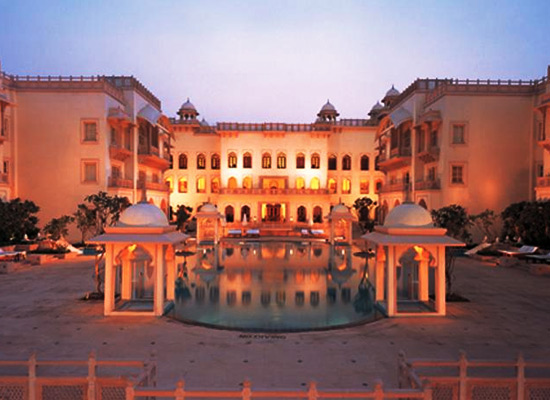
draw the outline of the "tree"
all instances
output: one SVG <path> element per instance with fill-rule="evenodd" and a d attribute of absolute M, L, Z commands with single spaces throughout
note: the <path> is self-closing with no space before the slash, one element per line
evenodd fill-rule
<path fill-rule="evenodd" d="M 35 214 L 39 212 L 39 207 L 33 202 L 28 200 L 22 201 L 19 197 L 8 202 L 0 201 L 0 243 L 17 243 L 22 241 L 26 236 L 31 239 L 35 238 L 40 231 L 37 227 L 38 219 Z"/>
<path fill-rule="evenodd" d="M 104 233 L 105 227 L 114 225 L 118 220 L 121 213 L 131 205 L 127 197 L 111 196 L 105 192 L 101 191 L 96 194 L 89 195 L 84 198 L 87 203 L 82 203 L 77 206 L 77 210 L 74 215 L 77 222 L 77 228 L 81 231 L 83 242 L 87 232 L 92 232 L 97 235 Z"/>
<path fill-rule="evenodd" d="M 470 219 L 475 226 L 486 236 L 489 242 L 493 241 L 496 237 L 497 233 L 494 228 L 497 217 L 494 211 L 487 209 L 486 210 L 478 214 L 470 216 Z"/>
<path fill-rule="evenodd" d="M 550 246 L 550 201 L 535 201 L 531 202 L 525 201 L 524 202 L 514 203 L 507 207 L 501 214 L 504 223 L 503 226 L 502 237 L 508 236 L 512 237 L 521 238 L 523 242 L 532 245 L 536 245 L 542 247 L 546 247 Z"/>
<path fill-rule="evenodd" d="M 177 209 L 175 214 L 176 218 L 176 223 L 178 230 L 183 230 L 187 221 L 190 217 L 193 210 L 193 208 L 188 206 L 183 205 L 179 205 Z"/>
<path fill-rule="evenodd" d="M 362 227 L 364 231 L 372 231 L 374 227 L 374 221 L 370 219 L 370 215 L 371 211 L 377 204 L 377 202 L 372 200 L 368 197 L 364 197 L 360 198 L 357 198 L 352 206 L 357 210 L 359 216 L 359 220 L 363 225 Z"/>
<path fill-rule="evenodd" d="M 65 215 L 58 218 L 53 218 L 44 226 L 43 231 L 48 238 L 56 241 L 63 237 L 67 236 L 68 232 L 68 225 L 73 222 L 74 222 L 75 218 L 71 216 Z"/>
<path fill-rule="evenodd" d="M 447 234 L 459 240 L 467 242 L 470 240 L 471 236 L 467 229 L 472 223 L 464 207 L 454 204 L 451 205 L 431 211 L 432 218 L 436 226 L 447 229 Z M 455 258 L 455 254 L 452 248 L 448 247 L 447 246 L 445 254 L 445 263 L 446 289 L 447 297 L 451 297 L 454 293 L 453 292 Z"/>

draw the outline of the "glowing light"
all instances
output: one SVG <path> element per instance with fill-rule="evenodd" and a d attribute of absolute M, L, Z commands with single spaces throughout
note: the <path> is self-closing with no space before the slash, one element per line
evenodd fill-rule
<path fill-rule="evenodd" d="M 129 246 L 128 249 L 131 253 L 132 252 L 137 248 L 137 244 L 133 244 Z"/>

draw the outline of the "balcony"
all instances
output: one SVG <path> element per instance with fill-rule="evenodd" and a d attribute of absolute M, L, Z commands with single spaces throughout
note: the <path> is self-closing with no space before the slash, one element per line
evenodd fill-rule
<path fill-rule="evenodd" d="M 543 132 L 539 137 L 537 141 L 537 144 L 541 147 L 545 149 L 550 151 L 550 138 Z"/>
<path fill-rule="evenodd" d="M 220 188 L 219 193 L 229 195 L 310 195 L 310 196 L 331 194 L 328 189 L 297 189 L 293 188 L 279 189 L 249 188 Z"/>
<path fill-rule="evenodd" d="M 169 191 L 169 187 L 165 183 L 155 182 L 148 182 L 138 181 L 138 189 L 143 189 L 145 185 L 145 189 L 150 190 L 156 191 L 167 192 Z"/>
<path fill-rule="evenodd" d="M 151 167 L 160 169 L 163 171 L 169 168 L 170 164 L 169 155 L 161 156 L 159 154 L 159 150 L 152 147 L 148 148 L 144 146 L 140 146 L 138 149 L 138 160 L 140 164 L 146 165 Z"/>
<path fill-rule="evenodd" d="M 427 190 L 440 190 L 441 188 L 440 181 L 441 180 L 438 179 L 434 180 L 428 180 L 416 181 L 415 184 L 415 189 L 416 191 Z"/>
<path fill-rule="evenodd" d="M 537 180 L 537 187 L 550 187 L 550 176 L 545 176 L 547 177 L 538 177 Z"/>
<path fill-rule="evenodd" d="M 436 146 L 433 146 L 418 152 L 418 158 L 425 163 L 428 163 L 433 162 L 439 160 L 440 148 Z"/>
<path fill-rule="evenodd" d="M 125 179 L 113 177 L 108 178 L 108 186 L 111 188 L 133 188 L 133 180 L 129 179 Z"/>
<path fill-rule="evenodd" d="M 9 175 L 6 173 L 0 173 L 0 185 L 8 185 L 9 183 Z"/>
<path fill-rule="evenodd" d="M 115 143 L 112 142 L 109 147 L 109 153 L 111 158 L 114 159 L 121 161 L 124 161 L 132 155 L 132 151 L 128 148 L 125 147 L 118 143 L 114 142 Z"/>
<path fill-rule="evenodd" d="M 383 171 L 388 171 L 394 169 L 400 168 L 411 164 L 411 147 L 405 148 L 396 148 L 391 150 L 389 159 L 382 153 L 379 155 L 378 162 L 379 169 Z"/>
<path fill-rule="evenodd" d="M 536 199 L 539 200 L 546 200 L 550 199 L 550 176 L 545 176 L 547 177 L 541 177 L 537 178 L 535 190 L 536 194 Z"/>
<path fill-rule="evenodd" d="M 380 189 L 380 193 L 401 192 L 405 192 L 409 189 L 409 185 L 410 184 L 399 181 L 384 186 Z"/>

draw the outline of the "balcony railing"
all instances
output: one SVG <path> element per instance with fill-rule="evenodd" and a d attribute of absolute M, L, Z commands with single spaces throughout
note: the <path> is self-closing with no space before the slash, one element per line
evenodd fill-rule
<path fill-rule="evenodd" d="M 411 150 L 410 146 L 405 148 L 399 148 L 391 149 L 389 158 L 388 159 L 384 153 L 379 154 L 378 163 L 380 170 L 388 170 L 405 166 L 410 164 Z"/>
<path fill-rule="evenodd" d="M 422 161 L 426 163 L 433 162 L 439 159 L 440 149 L 438 146 L 432 146 L 428 148 L 420 151 L 419 150 L 418 156 Z"/>
<path fill-rule="evenodd" d="M 118 178 L 114 177 L 110 177 L 108 180 L 108 185 L 109 187 L 118 188 L 133 188 L 133 180 L 129 179 Z"/>
<path fill-rule="evenodd" d="M 309 195 L 330 194 L 330 191 L 327 189 L 297 189 L 293 188 L 279 189 L 250 188 L 220 188 L 219 193 L 222 194 L 228 194 L 251 195 L 270 195 L 268 194 L 277 195 Z"/>
<path fill-rule="evenodd" d="M 132 155 L 132 151 L 120 144 L 115 142 L 111 142 L 109 149 L 110 157 L 118 160 L 123 161 L 125 160 Z"/>
<path fill-rule="evenodd" d="M 408 190 L 409 184 L 404 182 L 398 181 L 397 182 L 388 184 L 388 185 L 383 186 L 380 190 L 381 193 L 398 192 L 404 192 Z"/>
<path fill-rule="evenodd" d="M 435 180 L 428 180 L 416 181 L 415 184 L 415 190 L 439 190 L 441 187 L 439 178 Z"/>
<path fill-rule="evenodd" d="M 5 173 L 0 173 L 0 184 L 9 184 L 9 174 Z"/>
<path fill-rule="evenodd" d="M 537 186 L 542 187 L 550 187 L 550 176 L 545 176 L 547 177 L 538 177 L 537 180 Z"/>
<path fill-rule="evenodd" d="M 138 181 L 138 189 L 144 189 L 144 185 L 147 190 L 166 191 L 169 191 L 167 184 L 158 182 L 148 182 Z"/>
<path fill-rule="evenodd" d="M 138 146 L 139 163 L 164 170 L 169 169 L 170 163 L 169 154 L 162 156 L 159 155 L 159 150 L 153 147 Z"/>

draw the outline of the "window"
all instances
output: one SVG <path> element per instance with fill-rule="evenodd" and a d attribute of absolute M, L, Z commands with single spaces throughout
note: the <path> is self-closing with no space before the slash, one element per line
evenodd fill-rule
<path fill-rule="evenodd" d="M 3 121 L 3 125 L 1 127 L 0 132 L 0 136 L 6 138 L 8 137 L 8 133 L 9 121 L 7 117 L 5 117 Z"/>
<path fill-rule="evenodd" d="M 237 166 L 237 158 L 236 154 L 232 152 L 228 156 L 228 168 L 236 168 Z"/>
<path fill-rule="evenodd" d="M 270 169 L 271 167 L 271 155 L 268 153 L 264 153 L 262 156 L 262 168 L 266 169 Z"/>
<path fill-rule="evenodd" d="M 334 155 L 330 155 L 328 159 L 328 170 L 336 170 L 337 168 L 337 157 Z"/>
<path fill-rule="evenodd" d="M 351 180 L 346 178 L 344 178 L 342 182 L 342 194 L 350 194 L 351 192 Z"/>
<path fill-rule="evenodd" d="M 296 189 L 300 190 L 305 188 L 305 182 L 304 178 L 300 177 L 297 177 L 296 180 Z"/>
<path fill-rule="evenodd" d="M 213 154 L 211 157 L 211 169 L 215 170 L 219 170 L 220 168 L 220 156 L 217 154 Z"/>
<path fill-rule="evenodd" d="M 199 177 L 196 182 L 196 192 L 199 193 L 206 193 L 206 179 L 203 177 Z"/>
<path fill-rule="evenodd" d="M 246 176 L 248 177 L 243 178 L 243 182 L 242 185 L 243 189 L 252 189 L 252 178 L 250 176 Z"/>
<path fill-rule="evenodd" d="M 151 134 L 151 145 L 156 148 L 158 149 L 159 147 L 159 134 L 158 129 L 157 127 L 153 127 Z"/>
<path fill-rule="evenodd" d="M 417 139 L 418 141 L 417 146 L 417 150 L 419 153 L 423 151 L 424 149 L 425 134 L 425 130 L 424 129 L 420 129 L 418 132 L 418 136 Z"/>
<path fill-rule="evenodd" d="M 174 187 L 173 183 L 173 179 L 170 177 L 166 179 L 165 180 L 165 184 L 171 194 L 173 191 Z"/>
<path fill-rule="evenodd" d="M 463 184 L 465 183 L 464 178 L 464 166 L 462 165 L 452 165 L 451 168 L 451 183 L 454 184 Z"/>
<path fill-rule="evenodd" d="M 536 176 L 539 177 L 543 177 L 544 175 L 544 165 L 541 163 L 537 163 L 536 168 Z"/>
<path fill-rule="evenodd" d="M 180 178 L 178 182 L 178 189 L 179 193 L 187 193 L 188 191 L 188 183 L 187 178 Z"/>
<path fill-rule="evenodd" d="M 403 133 L 403 147 L 406 148 L 410 148 L 411 144 L 411 132 L 412 131 L 408 130 Z"/>
<path fill-rule="evenodd" d="M 233 221 L 234 223 L 234 209 L 231 205 L 227 205 L 225 209 L 225 216 L 226 222 L 232 223 Z"/>
<path fill-rule="evenodd" d="M 436 168 L 434 167 L 430 167 L 429 169 L 428 167 L 428 171 L 427 175 L 428 181 L 435 181 L 436 177 Z"/>
<path fill-rule="evenodd" d="M 345 155 L 342 160 L 342 170 L 350 170 L 351 168 L 351 158 L 349 155 Z"/>
<path fill-rule="evenodd" d="M 126 149 L 131 151 L 133 147 L 132 144 L 132 134 L 131 127 L 127 127 L 124 131 L 124 146 Z"/>
<path fill-rule="evenodd" d="M 390 148 L 393 149 L 397 148 L 398 146 L 398 133 L 396 129 L 392 129 L 391 131 L 390 142 Z"/>
<path fill-rule="evenodd" d="M 204 154 L 200 153 L 197 156 L 197 169 L 201 169 L 202 170 L 206 168 L 206 158 Z"/>
<path fill-rule="evenodd" d="M 368 194 L 369 190 L 369 183 L 368 179 L 361 179 L 360 184 L 360 193 L 363 194 Z"/>
<path fill-rule="evenodd" d="M 311 168 L 314 169 L 319 169 L 320 167 L 320 156 L 316 153 L 314 153 L 311 157 Z"/>
<path fill-rule="evenodd" d="M 383 185 L 382 181 L 377 181 L 375 187 L 375 193 L 379 194 L 381 190 Z"/>
<path fill-rule="evenodd" d="M 465 144 L 465 125 L 463 124 L 453 124 L 452 129 L 452 144 Z"/>
<path fill-rule="evenodd" d="M 111 175 L 113 179 L 118 179 L 122 177 L 121 167 L 119 166 L 114 166 L 113 164 Z"/>
<path fill-rule="evenodd" d="M 211 179 L 211 192 L 214 193 L 219 193 L 219 178 L 215 177 Z"/>
<path fill-rule="evenodd" d="M 174 161 L 173 156 L 171 153 L 169 156 L 169 169 L 173 169 L 173 163 Z"/>
<path fill-rule="evenodd" d="M 187 169 L 188 160 L 186 154 L 180 154 L 178 160 L 178 165 L 179 169 Z"/>
<path fill-rule="evenodd" d="M 155 174 L 152 175 L 152 182 L 154 183 L 158 183 L 159 181 L 159 175 L 155 173 Z"/>
<path fill-rule="evenodd" d="M 277 168 L 280 169 L 285 169 L 286 167 L 286 155 L 283 153 L 279 153 L 277 157 Z"/>
<path fill-rule="evenodd" d="M 380 170 L 379 169 L 379 156 L 378 154 L 375 158 L 375 164 L 374 166 L 376 171 Z"/>
<path fill-rule="evenodd" d="M 251 154 L 247 152 L 247 153 L 244 154 L 243 159 L 243 168 L 252 168 L 252 158 Z"/>
<path fill-rule="evenodd" d="M 98 141 L 98 137 L 97 122 L 87 121 L 86 120 L 83 124 L 83 134 L 82 141 L 87 143 L 92 142 L 96 142 Z"/>
<path fill-rule="evenodd" d="M 228 188 L 231 189 L 236 189 L 237 187 L 237 181 L 235 177 L 230 177 L 228 180 Z"/>
<path fill-rule="evenodd" d="M 85 183 L 97 183 L 98 181 L 98 161 L 94 161 L 90 160 L 92 161 L 83 161 L 82 164 L 82 182 Z"/>
<path fill-rule="evenodd" d="M 307 220 L 307 211 L 305 207 L 304 206 L 300 206 L 297 210 L 297 221 L 300 222 L 306 222 Z"/>
<path fill-rule="evenodd" d="M 316 223 L 321 223 L 323 222 L 322 209 L 320 206 L 315 206 L 313 210 L 313 222 Z"/>
<path fill-rule="evenodd" d="M 437 130 L 432 130 L 430 134 L 430 147 L 437 147 L 438 145 L 438 134 Z"/>
<path fill-rule="evenodd" d="M 330 193 L 336 193 L 337 189 L 337 184 L 335 179 L 331 178 L 328 181 L 328 188 Z"/>
<path fill-rule="evenodd" d="M 360 169 L 363 171 L 368 171 L 369 169 L 369 157 L 365 155 L 363 155 L 362 157 L 361 155 L 360 165 Z"/>
<path fill-rule="evenodd" d="M 320 189 L 320 182 L 319 178 L 315 177 L 311 179 L 310 186 L 311 189 L 316 190 Z"/>
<path fill-rule="evenodd" d="M 304 154 L 300 153 L 297 155 L 296 162 L 296 168 L 299 169 L 304 169 L 305 167 L 305 158 Z"/>

